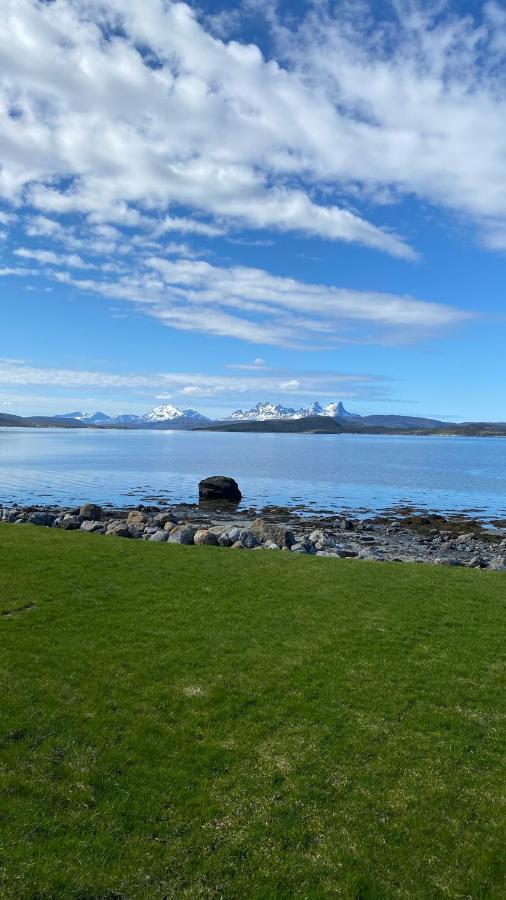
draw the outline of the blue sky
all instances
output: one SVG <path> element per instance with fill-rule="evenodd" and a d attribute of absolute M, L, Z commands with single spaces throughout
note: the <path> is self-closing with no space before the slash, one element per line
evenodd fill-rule
<path fill-rule="evenodd" d="M 0 47 L 0 411 L 30 415 L 81 409 L 141 413 L 164 401 L 219 416 L 266 398 L 292 406 L 340 399 L 360 413 L 400 413 L 462 419 L 506 419 L 504 394 L 506 219 L 506 12 L 498 3 L 276 3 L 269 0 L 191 5 L 153 0 L 6 0 Z"/>

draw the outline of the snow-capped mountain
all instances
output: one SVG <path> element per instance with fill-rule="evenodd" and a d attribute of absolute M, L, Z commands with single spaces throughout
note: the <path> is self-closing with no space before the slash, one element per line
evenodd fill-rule
<path fill-rule="evenodd" d="M 200 422 L 204 423 L 210 420 L 192 408 L 180 409 L 170 404 L 166 404 L 154 408 L 142 416 L 131 414 L 122 414 L 115 416 L 109 416 L 99 411 L 85 413 L 78 411 L 59 415 L 55 418 L 66 419 L 73 419 L 88 425 L 138 425 L 157 424 L 165 422 L 182 423 Z"/>
<path fill-rule="evenodd" d="M 230 416 L 230 420 L 241 420 L 239 421 L 249 420 L 264 421 L 274 419 L 292 418 L 296 417 L 296 411 L 291 408 L 285 407 L 280 404 L 275 404 L 271 402 L 263 401 L 265 402 L 259 402 L 256 406 L 249 410 L 244 411 L 240 409 L 233 412 Z"/>
<path fill-rule="evenodd" d="M 142 417 L 143 421 L 150 422 L 154 422 L 175 421 L 181 419 L 185 419 L 197 421 L 208 421 L 207 418 L 195 410 L 190 408 L 184 409 L 180 409 L 170 404 L 166 404 L 154 408 Z"/>
<path fill-rule="evenodd" d="M 325 416 L 333 418 L 348 418 L 359 419 L 359 415 L 348 412 L 341 402 L 335 403 L 330 403 L 323 405 L 316 401 L 310 406 L 298 409 L 287 407 L 267 401 L 262 401 L 250 410 L 235 410 L 228 419 L 235 421 L 263 421 L 275 419 L 297 419 L 312 416 Z"/>
<path fill-rule="evenodd" d="M 83 413 L 81 410 L 59 415 L 56 418 L 67 419 L 74 419 L 87 424 L 110 424 L 114 419 L 99 411 Z"/>
<path fill-rule="evenodd" d="M 86 425 L 120 426 L 159 427 L 164 423 L 177 425 L 183 427 L 208 423 L 210 419 L 192 408 L 179 408 L 171 404 L 164 404 L 154 408 L 141 416 L 130 414 L 122 414 L 115 416 L 109 416 L 99 411 L 83 413 L 79 411 L 58 415 L 59 419 L 74 419 Z M 237 410 L 221 421 L 263 421 L 281 419 L 298 419 L 310 416 L 324 416 L 335 418 L 361 419 L 359 415 L 347 411 L 341 402 L 328 403 L 323 405 L 316 401 L 309 406 L 297 409 L 262 400 L 249 410 Z"/>

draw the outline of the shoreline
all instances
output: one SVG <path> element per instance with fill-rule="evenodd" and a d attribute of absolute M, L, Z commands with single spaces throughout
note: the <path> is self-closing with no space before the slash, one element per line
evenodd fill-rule
<path fill-rule="evenodd" d="M 308 555 L 376 561 L 412 562 L 506 571 L 506 519 L 489 519 L 489 523 L 465 514 L 443 514 L 401 506 L 386 513 L 358 517 L 348 510 L 338 513 L 306 511 L 304 515 L 288 507 L 238 508 L 222 503 L 205 504 L 138 505 L 134 507 L 116 507 L 87 503 L 80 507 L 60 506 L 52 504 L 0 505 L 0 521 L 17 525 L 32 525 L 162 543 L 198 544 L 247 550 L 275 550 Z"/>

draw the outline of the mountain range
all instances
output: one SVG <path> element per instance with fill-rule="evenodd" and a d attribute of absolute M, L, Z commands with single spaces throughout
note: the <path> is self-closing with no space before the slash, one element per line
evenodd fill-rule
<path fill-rule="evenodd" d="M 141 416 L 129 414 L 111 416 L 99 411 L 93 412 L 75 411 L 58 415 L 54 418 L 81 423 L 85 425 L 106 426 L 138 426 L 159 425 L 163 423 L 202 425 L 212 420 L 192 408 L 181 409 L 170 404 L 165 404 L 156 407 Z M 236 410 L 229 416 L 219 420 L 224 422 L 233 421 L 262 421 L 292 419 L 299 419 L 317 415 L 333 418 L 360 419 L 359 415 L 347 411 L 341 402 L 328 403 L 323 405 L 316 401 L 309 406 L 298 409 L 287 407 L 268 401 L 261 401 L 249 410 Z"/>
<path fill-rule="evenodd" d="M 233 412 L 229 418 L 230 421 L 264 421 L 282 419 L 299 419 L 314 416 L 323 416 L 333 418 L 357 419 L 362 418 L 357 414 L 351 413 L 346 410 L 341 402 L 329 403 L 323 406 L 317 401 L 307 407 L 296 409 L 266 401 L 262 401 L 251 409 L 244 411 L 240 409 Z"/>
<path fill-rule="evenodd" d="M 170 404 L 165 404 L 156 407 L 141 416 L 130 414 L 122 414 L 115 416 L 109 416 L 100 411 L 83 413 L 79 411 L 56 415 L 55 418 L 59 419 L 76 421 L 86 425 L 107 426 L 145 426 L 169 423 L 186 424 L 204 424 L 211 419 L 190 408 L 181 409 Z"/>
<path fill-rule="evenodd" d="M 93 412 L 76 411 L 52 416 L 40 416 L 24 417 L 0 412 L 0 427 L 20 427 L 37 428 L 56 427 L 73 429 L 80 428 L 131 428 L 147 430 L 200 430 L 297 433 L 421 434 L 506 436 L 506 422 L 472 422 L 452 423 L 425 417 L 394 415 L 361 415 L 347 411 L 341 402 L 322 404 L 316 401 L 309 406 L 297 409 L 263 400 L 250 409 L 235 411 L 225 418 L 212 420 L 192 408 L 179 408 L 170 404 L 160 405 L 141 416 L 129 414 L 111 416 L 99 411 Z"/>

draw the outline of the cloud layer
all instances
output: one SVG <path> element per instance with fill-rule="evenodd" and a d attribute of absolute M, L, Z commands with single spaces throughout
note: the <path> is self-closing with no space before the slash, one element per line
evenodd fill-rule
<path fill-rule="evenodd" d="M 220 262 L 192 245 L 196 239 L 208 244 L 237 228 L 292 232 L 357 243 L 403 258 L 413 258 L 417 251 L 381 223 L 387 205 L 411 196 L 459 214 L 478 228 L 481 240 L 494 250 L 506 249 L 506 13 L 495 1 L 481 4 L 476 17 L 451 15 L 444 6 L 397 0 L 381 22 L 371 16 L 376 4 L 342 2 L 310 5 L 304 18 L 287 28 L 270 4 L 254 4 L 255 16 L 266 10 L 272 59 L 231 31 L 239 15 L 206 18 L 187 4 L 161 0 L 5 0 L 0 38 L 0 192 L 2 229 L 24 230 L 24 238 L 2 254 L 1 276 L 37 277 L 115 300 L 125 300 L 170 327 L 289 347 L 334 347 L 340 342 L 406 341 L 457 324 L 466 314 L 446 305 L 376 291 L 355 291 L 273 275 L 263 269 Z"/>
<path fill-rule="evenodd" d="M 50 4 L 32 0 L 5 0 L 0 40 L 2 71 L 0 102 L 0 195 L 15 203 L 26 201 L 42 211 L 57 213 L 83 212 L 98 221 L 139 222 L 142 215 L 160 213 L 183 206 L 218 221 L 218 225 L 202 222 L 188 226 L 194 230 L 223 228 L 232 222 L 260 229 L 296 230 L 322 237 L 357 242 L 400 256 L 414 255 L 403 240 L 369 222 L 346 206 L 315 201 L 310 192 L 323 179 L 314 177 L 320 143 L 336 115 L 326 97 L 315 95 L 297 74 L 264 59 L 256 46 L 220 41 L 205 31 L 187 4 L 147 0 L 56 0 Z M 178 220 L 169 214 L 165 227 Z"/>
<path fill-rule="evenodd" d="M 287 371 L 270 369 L 258 365 L 229 367 L 250 370 L 250 374 L 209 374 L 190 372 L 143 372 L 123 374 L 111 371 L 89 370 L 33 366 L 20 360 L 0 359 L 0 388 L 7 389 L 28 388 L 42 388 L 65 392 L 76 390 L 98 392 L 105 391 L 108 395 L 129 393 L 131 403 L 132 392 L 152 399 L 163 400 L 174 398 L 215 398 L 221 403 L 233 400 L 256 402 L 262 397 L 293 395 L 298 397 L 373 398 L 385 393 L 385 385 L 382 378 L 369 374 L 351 374 L 336 372 Z M 138 401 L 137 406 L 148 402 Z"/>
<path fill-rule="evenodd" d="M 296 349 L 337 347 L 340 343 L 408 342 L 455 325 L 469 318 L 469 314 L 447 305 L 420 301 L 410 297 L 377 292 L 356 291 L 319 284 L 308 284 L 289 277 L 274 276 L 262 269 L 242 266 L 219 266 L 200 259 L 155 255 L 149 252 L 150 247 L 138 248 L 124 243 L 122 248 L 131 250 L 114 262 L 96 265 L 75 254 L 63 254 L 20 247 L 15 252 L 17 256 L 41 264 L 38 270 L 7 268 L 0 271 L 0 275 L 26 275 L 30 270 L 56 283 L 116 301 L 126 301 L 142 312 L 173 328 L 235 338 L 255 344 L 280 345 Z M 84 276 L 77 269 L 100 269 Z M 122 315 L 115 306 L 113 315 Z"/>
<path fill-rule="evenodd" d="M 49 213 L 82 212 L 96 219 L 135 223 L 142 216 L 185 207 L 214 221 L 200 221 L 168 212 L 165 226 L 211 234 L 237 223 L 260 229 L 298 230 L 323 237 L 362 243 L 404 257 L 413 253 L 402 239 L 369 222 L 341 200 L 343 194 L 389 199 L 409 194 L 470 216 L 482 229 L 483 239 L 493 246 L 502 245 L 506 218 L 506 96 L 505 92 L 506 12 L 496 1 L 477 5 L 478 22 L 469 16 L 441 15 L 441 5 L 397 1 L 386 21 L 373 21 L 366 4 L 337 3 L 332 14 L 325 4 L 316 4 L 297 28 L 286 29 L 272 14 L 270 24 L 277 59 L 266 60 L 255 45 L 214 37 L 187 4 L 158 0 L 5 0 L 0 38 L 1 76 L 0 83 L 0 195 L 16 203 L 24 200 Z"/>

